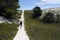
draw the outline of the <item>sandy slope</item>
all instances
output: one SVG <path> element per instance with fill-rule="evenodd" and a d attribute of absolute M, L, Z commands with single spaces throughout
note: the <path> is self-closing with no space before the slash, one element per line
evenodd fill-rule
<path fill-rule="evenodd" d="M 1 16 L 0 17 L 0 23 L 5 23 L 6 22 L 11 24 L 13 23 Z"/>

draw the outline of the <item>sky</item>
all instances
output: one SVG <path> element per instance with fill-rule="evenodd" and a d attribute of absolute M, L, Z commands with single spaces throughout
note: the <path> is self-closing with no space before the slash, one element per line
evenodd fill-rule
<path fill-rule="evenodd" d="M 19 2 L 20 8 L 17 9 L 22 10 L 30 10 L 34 8 L 36 6 L 42 7 L 40 8 L 42 9 L 49 8 L 60 7 L 60 0 L 19 0 Z"/>

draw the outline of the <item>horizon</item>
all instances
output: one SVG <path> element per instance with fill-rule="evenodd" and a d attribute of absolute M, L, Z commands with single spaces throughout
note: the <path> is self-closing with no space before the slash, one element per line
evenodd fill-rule
<path fill-rule="evenodd" d="M 20 8 L 17 9 L 20 10 L 31 10 L 36 6 L 38 6 L 42 9 L 53 8 L 60 7 L 60 0 L 19 0 L 19 4 Z"/>

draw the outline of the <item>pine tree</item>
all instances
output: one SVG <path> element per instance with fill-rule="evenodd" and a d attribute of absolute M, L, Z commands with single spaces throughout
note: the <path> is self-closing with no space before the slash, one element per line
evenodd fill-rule
<path fill-rule="evenodd" d="M 18 0 L 0 0 L 0 15 L 5 17 L 9 19 L 13 18 L 13 17 L 17 12 L 17 8 L 19 7 L 18 2 Z"/>
<path fill-rule="evenodd" d="M 33 8 L 33 12 L 34 12 L 32 16 L 34 17 L 32 18 L 37 18 L 43 14 L 41 13 L 42 11 L 40 7 L 36 6 L 37 7 Z"/>

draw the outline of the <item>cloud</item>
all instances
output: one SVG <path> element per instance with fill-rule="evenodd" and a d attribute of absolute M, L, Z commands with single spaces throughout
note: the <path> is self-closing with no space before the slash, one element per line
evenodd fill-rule
<path fill-rule="evenodd" d="M 60 0 L 40 0 L 43 1 L 49 4 L 60 4 Z"/>
<path fill-rule="evenodd" d="M 51 4 L 60 4 L 60 0 L 41 0 L 41 1 L 36 4 L 36 5 L 40 5 Z"/>
<path fill-rule="evenodd" d="M 36 5 L 45 5 L 46 3 L 41 1 L 41 2 L 36 3 Z"/>

